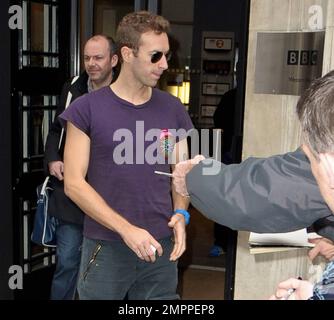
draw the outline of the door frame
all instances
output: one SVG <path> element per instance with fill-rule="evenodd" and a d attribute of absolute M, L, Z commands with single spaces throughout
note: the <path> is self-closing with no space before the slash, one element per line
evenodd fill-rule
<path fill-rule="evenodd" d="M 36 110 L 48 110 L 57 106 L 42 103 L 41 106 L 31 104 L 23 105 L 22 100 L 23 95 L 30 97 L 38 96 L 59 95 L 63 84 L 70 76 L 70 66 L 73 62 L 70 47 L 71 40 L 69 30 L 72 24 L 71 14 L 73 5 L 77 0 L 66 1 L 60 0 L 58 4 L 45 0 L 45 4 L 58 5 L 58 18 L 56 28 L 58 37 L 57 44 L 57 51 L 44 50 L 58 58 L 58 64 L 46 67 L 42 65 L 31 66 L 19 65 L 23 54 L 28 54 L 32 55 L 36 52 L 30 52 L 29 47 L 23 52 L 22 43 L 23 30 L 11 30 L 9 37 L 11 63 L 1 65 L 8 65 L 11 80 L 10 85 L 10 100 L 8 104 L 10 113 L 5 121 L 5 125 L 9 126 L 10 137 L 6 139 L 10 147 L 9 158 L 11 170 L 7 170 L 8 166 L 3 166 L 5 172 L 10 172 L 11 187 L 10 194 L 7 198 L 10 202 L 10 208 L 7 212 L 12 223 L 1 224 L 10 234 L 11 242 L 6 248 L 7 253 L 11 260 L 11 265 L 15 264 L 21 267 L 23 272 L 23 290 L 12 290 L 11 299 L 48 299 L 52 276 L 54 271 L 54 252 L 47 251 L 42 247 L 38 248 L 38 256 L 36 252 L 35 247 L 30 241 L 31 224 L 34 214 L 34 207 L 36 203 L 36 194 L 35 190 L 38 184 L 44 180 L 44 169 L 39 163 L 38 168 L 23 170 L 22 162 L 26 162 L 29 167 L 30 160 L 35 161 L 34 157 L 42 161 L 42 153 L 38 152 L 37 157 L 35 153 L 24 155 L 22 144 L 27 135 L 27 140 L 33 137 L 32 132 L 28 130 L 24 133 L 22 116 L 25 111 L 27 116 L 27 128 L 33 116 L 28 116 Z M 8 0 L 7 1 L 7 8 L 0 11 L 8 13 Z M 43 3 L 39 0 L 30 0 L 35 3 Z M 37 261 L 38 267 L 31 268 Z M 16 1 L 16 4 L 22 5 L 22 1 Z M 27 30 L 28 44 L 30 35 Z M 53 21 L 49 12 L 49 21 Z M 50 33 L 48 40 L 52 39 Z M 4 21 L 8 22 L 8 17 Z"/>
<path fill-rule="evenodd" d="M 2 82 L 0 93 L 1 122 L 0 147 L 1 152 L 0 161 L 0 166 L 2 170 L 0 187 L 1 203 L 0 243 L 1 243 L 0 250 L 1 261 L 0 266 L 0 299 L 13 299 L 15 293 L 8 287 L 9 273 L 9 267 L 13 265 L 13 237 L 12 200 L 12 188 L 11 143 L 11 132 L 12 128 L 11 121 L 11 75 L 10 71 L 11 61 L 10 33 L 16 31 L 10 31 L 8 24 L 9 17 L 8 12 L 10 4 L 10 0 L 2 0 L 0 3 L 0 25 L 2 48 L 0 51 L 0 74 L 6 76 L 6 81 Z"/>

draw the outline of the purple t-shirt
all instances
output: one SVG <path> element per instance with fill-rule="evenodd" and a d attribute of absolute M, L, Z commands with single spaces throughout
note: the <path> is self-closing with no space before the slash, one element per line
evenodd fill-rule
<path fill-rule="evenodd" d="M 89 136 L 91 142 L 89 164 L 87 174 L 87 181 L 102 197 L 108 204 L 112 208 L 134 225 L 145 229 L 158 239 L 171 235 L 172 230 L 167 225 L 173 212 L 171 193 L 171 182 L 169 177 L 155 174 L 155 170 L 170 172 L 170 166 L 167 159 L 173 148 L 174 143 L 187 137 L 185 133 L 193 127 L 190 117 L 178 99 L 165 92 L 156 89 L 152 89 L 152 95 L 149 101 L 141 105 L 136 106 L 116 96 L 109 86 L 77 98 L 60 116 L 60 119 L 70 122 Z M 84 235 L 89 238 L 105 240 L 120 240 L 120 235 L 106 228 L 86 215 L 84 225 Z"/>

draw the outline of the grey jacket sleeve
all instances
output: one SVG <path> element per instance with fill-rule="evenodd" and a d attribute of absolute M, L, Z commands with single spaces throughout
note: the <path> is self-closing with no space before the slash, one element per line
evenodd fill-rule
<path fill-rule="evenodd" d="M 236 230 L 244 230 L 262 233 L 287 232 L 307 227 L 317 220 L 328 216 L 332 214 L 321 195 L 319 189 L 310 169 L 310 163 L 302 151 L 298 149 L 294 152 L 274 156 L 267 158 L 249 158 L 240 164 L 225 165 L 212 159 L 206 159 L 192 169 L 186 177 L 187 188 L 191 198 L 191 203 L 208 218 L 218 223 Z"/>

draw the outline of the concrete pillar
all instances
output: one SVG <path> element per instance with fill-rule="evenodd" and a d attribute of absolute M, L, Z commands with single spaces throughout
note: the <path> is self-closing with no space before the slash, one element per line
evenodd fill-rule
<path fill-rule="evenodd" d="M 315 5 L 323 11 L 323 23 L 322 30 L 325 30 L 325 43 L 323 63 L 323 74 L 334 68 L 334 0 L 252 0 L 251 2 L 246 89 L 244 127 L 243 159 L 252 156 L 264 157 L 289 151 L 296 149 L 300 143 L 300 130 L 295 111 L 295 107 L 299 97 L 290 95 L 254 94 L 256 45 L 258 32 L 290 32 L 311 31 L 315 23 L 319 25 L 320 20 L 314 21 L 314 12 L 310 7 Z M 248 232 L 239 232 L 238 241 L 235 280 L 235 292 L 234 299 L 267 299 L 273 292 L 279 282 L 290 277 L 301 276 L 306 279 L 310 278 L 315 281 L 321 273 L 323 263 L 320 258 L 317 265 L 312 266 L 307 257 L 307 249 L 300 249 L 278 253 L 250 255 L 248 245 Z"/>

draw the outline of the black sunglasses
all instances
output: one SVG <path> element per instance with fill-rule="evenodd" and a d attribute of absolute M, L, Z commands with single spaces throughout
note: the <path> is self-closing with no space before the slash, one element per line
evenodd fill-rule
<path fill-rule="evenodd" d="M 151 63 L 155 64 L 156 63 L 161 60 L 162 56 L 165 55 L 167 61 L 169 61 L 171 57 L 172 54 L 173 53 L 169 52 L 166 54 L 162 53 L 164 52 L 157 51 L 155 52 L 151 55 Z"/>

